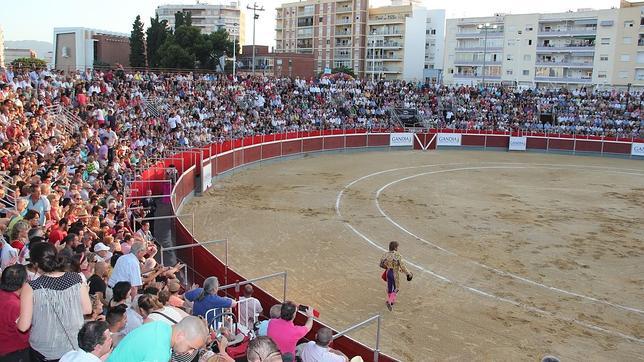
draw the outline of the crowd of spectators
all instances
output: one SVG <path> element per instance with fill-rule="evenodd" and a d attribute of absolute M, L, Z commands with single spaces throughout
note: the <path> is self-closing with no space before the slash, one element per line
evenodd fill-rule
<path fill-rule="evenodd" d="M 218 338 L 208 331 L 217 317 L 205 315 L 213 308 L 239 308 L 239 326 L 261 337 L 249 341 L 259 360 L 292 360 L 297 353 L 305 361 L 329 360 L 348 361 L 347 357 L 329 347 L 330 331 L 320 329 L 315 340 L 296 351 L 296 342 L 311 329 L 312 311 L 306 310 L 309 319 L 303 327 L 292 324 L 298 305 L 289 303 L 270 307 L 270 319 L 255 325 L 263 308 L 248 285 L 239 301 L 219 296 L 218 278 L 207 278 L 202 288 L 190 287 L 177 277 L 181 264 L 170 267 L 157 264 L 153 225 L 136 220 L 155 215 L 157 205 L 148 189 L 148 199 L 128 200 L 127 184 L 157 156 L 165 154 L 174 147 L 194 147 L 243 136 L 288 131 L 360 128 L 391 129 L 398 126 L 388 111 L 393 108 L 416 108 L 423 119 L 438 126 L 458 129 L 543 131 L 643 138 L 643 94 L 612 91 L 483 89 L 382 81 L 377 83 L 352 80 L 310 82 L 302 79 L 277 79 L 261 76 L 236 79 L 206 74 L 127 73 L 123 69 L 68 72 L 9 68 L 0 70 L 0 267 L 0 361 L 88 361 L 183 360 L 198 358 L 231 361 L 226 348 L 236 338 L 230 330 Z M 556 113 L 555 122 L 543 123 L 540 115 Z M 215 344 L 220 352 L 202 353 Z M 168 172 L 168 179 L 176 181 L 177 173 Z M 63 110 L 65 123 L 56 115 Z"/>

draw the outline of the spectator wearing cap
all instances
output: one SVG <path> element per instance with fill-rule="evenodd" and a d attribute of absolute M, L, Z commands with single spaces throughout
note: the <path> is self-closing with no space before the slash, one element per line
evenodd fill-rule
<path fill-rule="evenodd" d="M 330 328 L 322 327 L 316 333 L 315 341 L 310 341 L 306 343 L 302 350 L 301 355 L 302 362 L 348 362 L 348 357 L 340 351 L 330 348 L 329 345 L 333 339 L 333 334 Z"/>
<path fill-rule="evenodd" d="M 181 291 L 181 286 L 179 282 L 175 280 L 169 280 L 168 283 L 167 288 L 171 295 L 170 296 L 168 303 L 170 305 L 178 308 L 182 308 L 185 304 L 185 300 L 179 295 L 180 289 Z"/>
<path fill-rule="evenodd" d="M 162 322 L 154 322 L 148 323 L 138 328 L 127 335 L 113 351 L 107 361 L 114 362 L 169 361 L 173 352 L 177 355 L 189 355 L 202 348 L 206 345 L 209 337 L 209 332 L 207 327 L 203 320 L 194 316 L 190 316 L 185 318 L 180 322 L 172 326 Z"/>
<path fill-rule="evenodd" d="M 77 338 L 79 348 L 68 352 L 60 358 L 60 362 L 99 362 L 103 361 L 109 356 L 112 345 L 112 339 L 108 328 L 108 324 L 104 321 L 90 321 L 85 323 L 78 333 Z"/>
<path fill-rule="evenodd" d="M 219 284 L 217 277 L 212 276 L 205 279 L 203 288 L 196 288 L 185 293 L 184 298 L 189 301 L 193 302 L 192 313 L 195 316 L 199 316 L 206 317 L 206 312 L 215 309 L 232 308 L 237 305 L 236 301 L 230 298 L 221 297 L 217 295 Z M 211 325 L 214 314 L 209 312 L 208 317 L 208 324 Z"/>
<path fill-rule="evenodd" d="M 100 259 L 99 261 L 108 261 L 111 259 L 112 255 L 111 250 L 110 252 L 110 247 L 101 242 L 98 242 L 94 247 L 94 251 Z"/>
<path fill-rule="evenodd" d="M 274 340 L 283 356 L 285 362 L 295 361 L 295 351 L 297 342 L 307 334 L 311 330 L 313 323 L 313 309 L 309 306 L 306 311 L 308 319 L 304 326 L 296 326 L 293 322 L 296 316 L 298 306 L 294 303 L 290 301 L 286 301 L 281 307 L 280 319 L 271 319 L 268 325 L 267 336 Z"/>
<path fill-rule="evenodd" d="M 6 267 L 2 272 L 0 283 L 0 361 L 29 362 L 29 332 L 20 332 L 16 327 L 16 321 L 20 314 L 20 298 L 21 290 L 27 280 L 27 272 L 25 266 L 17 264 Z"/>

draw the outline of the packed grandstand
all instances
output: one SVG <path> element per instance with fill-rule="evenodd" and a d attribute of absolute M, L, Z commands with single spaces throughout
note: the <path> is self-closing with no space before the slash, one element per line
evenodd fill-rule
<path fill-rule="evenodd" d="M 90 70 L 71 72 L 7 68 L 0 73 L 0 192 L 2 233 L 0 303 L 3 324 L 0 331 L 0 360 L 93 360 L 87 355 L 106 358 L 112 345 L 116 346 L 108 360 L 122 361 L 160 358 L 178 360 L 227 361 L 246 354 L 249 361 L 294 360 L 296 342 L 311 329 L 312 311 L 304 308 L 308 319 L 303 327 L 292 326 L 298 305 L 289 302 L 275 306 L 257 303 L 249 284 L 238 300 L 217 296 L 219 280 L 209 277 L 198 287 L 177 275 L 183 265 L 159 266 L 158 249 L 150 224 L 139 219 L 156 215 L 154 198 L 128 200 L 128 185 L 159 158 L 180 147 L 197 147 L 247 136 L 284 132 L 345 129 L 392 130 L 409 125 L 422 128 L 433 127 L 463 130 L 529 132 L 644 139 L 643 93 L 606 90 L 527 89 L 458 87 L 385 81 L 276 79 L 264 76 L 232 78 L 213 74 L 128 72 L 122 69 Z M 332 332 L 319 328 L 315 340 L 298 348 L 297 358 L 312 362 L 319 353 L 331 353 L 341 362 L 353 357 L 328 347 Z M 233 318 L 252 338 L 238 340 L 225 322 Z M 210 309 L 237 307 L 238 315 L 206 315 Z M 398 118 L 399 110 L 414 109 L 412 122 Z"/>

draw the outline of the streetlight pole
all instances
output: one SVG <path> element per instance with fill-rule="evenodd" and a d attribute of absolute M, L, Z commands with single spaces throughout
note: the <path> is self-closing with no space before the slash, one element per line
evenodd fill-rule
<path fill-rule="evenodd" d="M 252 55 L 252 73 L 254 76 L 255 72 L 255 58 L 256 54 L 255 43 L 255 36 L 256 30 L 255 32 L 256 27 L 255 25 L 256 21 L 259 17 L 259 14 L 255 13 L 258 11 L 263 11 L 265 10 L 263 6 L 259 7 L 258 7 L 256 1 L 251 8 L 251 6 L 247 5 L 247 9 L 252 10 L 253 10 L 253 34 Z"/>
<path fill-rule="evenodd" d="M 236 70 L 236 43 L 235 34 L 233 33 L 233 65 L 232 70 L 233 82 L 235 82 Z M 237 27 L 239 26 L 238 22 L 233 24 L 235 31 L 233 32 L 237 31 L 239 31 Z"/>
<path fill-rule="evenodd" d="M 487 45 L 488 30 L 491 29 L 496 29 L 498 25 L 491 25 L 490 23 L 486 23 L 484 24 L 480 24 L 476 27 L 480 30 L 483 29 L 485 34 L 484 39 L 484 54 L 482 70 L 483 73 L 482 78 L 482 82 L 484 89 L 485 87 L 485 81 L 486 73 L 485 75 L 486 67 Z"/>

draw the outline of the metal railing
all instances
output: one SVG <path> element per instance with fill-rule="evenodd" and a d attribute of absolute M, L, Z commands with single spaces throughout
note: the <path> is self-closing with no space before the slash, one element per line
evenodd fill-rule
<path fill-rule="evenodd" d="M 282 302 L 286 302 L 287 288 L 287 278 L 288 274 L 286 270 L 281 272 L 278 272 L 260 277 L 249 279 L 245 281 L 220 286 L 218 290 L 224 290 L 232 288 L 235 288 L 235 293 L 239 294 L 240 287 L 248 284 L 252 284 L 261 281 L 269 279 L 273 279 L 277 277 L 283 277 L 283 295 Z"/>
<path fill-rule="evenodd" d="M 223 239 L 221 240 L 214 240 L 202 242 L 195 244 L 182 245 L 169 247 L 161 247 L 159 251 L 160 262 L 163 266 L 165 261 L 164 253 L 171 252 L 175 252 L 179 250 L 183 250 L 202 246 L 203 247 L 214 244 L 224 244 L 224 283 L 228 282 L 229 261 L 228 254 L 229 249 L 228 244 L 228 239 Z M 176 256 L 176 252 L 174 254 L 175 259 L 182 260 Z"/>
<path fill-rule="evenodd" d="M 376 343 L 374 351 L 374 357 L 373 361 L 377 362 L 379 357 L 380 351 L 380 341 L 381 319 L 381 315 L 379 314 L 369 318 L 346 329 L 338 333 L 333 336 L 333 340 L 334 340 L 347 334 L 348 333 L 360 328 L 376 320 L 377 324 L 376 337 Z"/>

